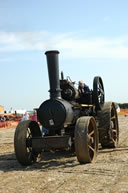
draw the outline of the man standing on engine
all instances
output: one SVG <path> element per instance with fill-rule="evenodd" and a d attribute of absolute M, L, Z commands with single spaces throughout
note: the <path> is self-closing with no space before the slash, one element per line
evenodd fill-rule
<path fill-rule="evenodd" d="M 78 86 L 79 84 L 78 88 L 79 96 L 81 97 L 85 96 L 86 93 L 90 92 L 90 90 L 88 86 L 81 80 L 80 82 L 79 80 L 79 82 Z"/>

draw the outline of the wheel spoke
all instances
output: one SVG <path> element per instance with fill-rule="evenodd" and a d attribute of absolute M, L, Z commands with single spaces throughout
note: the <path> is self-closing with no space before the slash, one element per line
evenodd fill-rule
<path fill-rule="evenodd" d="M 97 91 L 101 93 L 102 94 L 104 94 L 104 92 L 103 88 L 99 88 L 101 87 L 97 88 Z"/>
<path fill-rule="evenodd" d="M 115 136 L 117 136 L 117 130 L 112 130 L 112 134 Z"/>
<path fill-rule="evenodd" d="M 117 133 L 117 130 L 114 128 L 111 130 L 116 133 Z"/>
<path fill-rule="evenodd" d="M 32 152 L 32 148 L 30 146 L 28 147 L 27 148 L 27 152 Z"/>
<path fill-rule="evenodd" d="M 100 89 L 100 92 L 103 96 L 104 94 L 104 90 L 102 89 Z"/>
<path fill-rule="evenodd" d="M 95 151 L 95 150 L 92 146 L 88 145 L 88 148 L 92 150 L 94 153 Z"/>
<path fill-rule="evenodd" d="M 27 130 L 27 135 L 30 136 L 31 134 L 29 127 Z"/>
<path fill-rule="evenodd" d="M 111 117 L 111 120 L 116 119 L 116 116 L 115 115 Z"/>
<path fill-rule="evenodd" d="M 30 128 L 28 128 L 27 131 L 27 138 L 32 138 L 32 134 Z"/>
<path fill-rule="evenodd" d="M 89 139 L 94 133 L 94 130 L 92 130 L 88 135 Z"/>
<path fill-rule="evenodd" d="M 28 152 L 28 159 L 31 160 L 33 155 L 32 156 L 32 152 Z"/>
<path fill-rule="evenodd" d="M 99 88 L 102 88 L 102 86 L 99 80 L 98 85 L 99 83 Z"/>

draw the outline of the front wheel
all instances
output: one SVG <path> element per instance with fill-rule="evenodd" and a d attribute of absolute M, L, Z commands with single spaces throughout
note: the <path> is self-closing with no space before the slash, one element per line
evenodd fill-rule
<path fill-rule="evenodd" d="M 40 158 L 41 150 L 36 151 L 36 150 L 32 148 L 32 144 L 31 141 L 32 137 L 37 137 L 41 136 L 41 132 L 39 126 L 37 122 L 31 120 L 27 120 L 19 123 L 15 131 L 14 140 L 14 146 L 16 157 L 20 164 L 25 165 L 30 165 L 34 162 L 36 162 L 40 160 Z"/>
<path fill-rule="evenodd" d="M 94 118 L 93 117 L 83 116 L 78 119 L 75 128 L 75 150 L 77 158 L 80 163 L 89 163 L 95 161 L 97 156 L 98 150 L 98 131 L 96 126 L 96 122 Z"/>

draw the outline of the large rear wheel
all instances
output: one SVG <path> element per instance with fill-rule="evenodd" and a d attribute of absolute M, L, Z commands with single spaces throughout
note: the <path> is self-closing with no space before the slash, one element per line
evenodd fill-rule
<path fill-rule="evenodd" d="M 98 112 L 99 126 L 98 125 L 99 133 L 99 142 L 100 142 L 102 147 L 105 148 L 114 148 L 118 145 L 119 139 L 119 128 L 117 112 L 115 107 L 115 103 L 111 102 L 106 102 L 104 105 L 104 109 L 100 112 Z"/>
<path fill-rule="evenodd" d="M 15 131 L 14 140 L 14 147 L 17 160 L 23 165 L 30 165 L 34 162 L 36 162 L 40 160 L 40 158 L 41 150 L 38 150 L 38 151 L 32 148 L 32 140 L 31 142 L 32 137 L 37 137 L 41 136 L 41 132 L 39 126 L 37 122 L 31 120 L 27 120 L 19 123 Z"/>
<path fill-rule="evenodd" d="M 95 161 L 97 156 L 98 148 L 98 131 L 96 126 L 96 122 L 94 118 L 92 117 L 83 116 L 78 119 L 75 128 L 75 150 L 77 158 L 80 163 L 89 163 Z"/>

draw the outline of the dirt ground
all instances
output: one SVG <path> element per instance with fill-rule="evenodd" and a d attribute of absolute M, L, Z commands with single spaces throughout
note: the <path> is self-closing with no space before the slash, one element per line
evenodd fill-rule
<path fill-rule="evenodd" d="M 77 160 L 75 155 L 73 155 L 69 152 L 59 152 L 55 153 L 43 152 L 41 162 L 31 165 L 33 166 L 25 167 L 21 166 L 17 161 L 14 152 L 13 141 L 14 133 L 14 129 L 10 129 L 4 130 L 0 129 L 0 193 L 39 193 L 103 193 L 128 193 L 128 117 L 121 115 L 119 118 L 120 134 L 120 138 L 119 147 L 115 149 L 102 149 L 99 144 L 99 151 L 96 163 L 90 164 L 86 164 L 80 165 Z"/>

